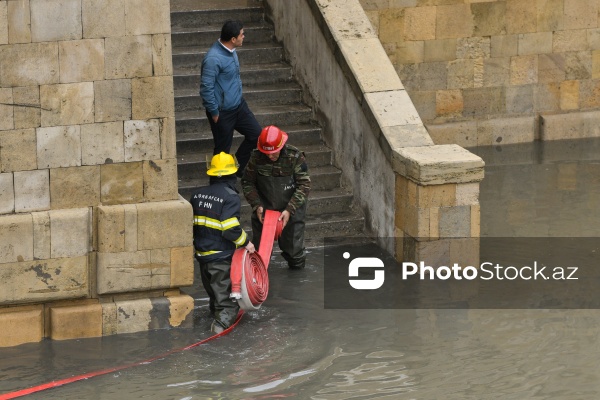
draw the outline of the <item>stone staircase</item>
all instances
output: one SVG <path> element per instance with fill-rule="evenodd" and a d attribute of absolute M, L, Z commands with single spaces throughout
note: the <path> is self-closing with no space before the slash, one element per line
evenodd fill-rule
<path fill-rule="evenodd" d="M 331 150 L 324 145 L 321 138 L 321 129 L 312 118 L 312 110 L 301 101 L 302 95 L 300 86 L 294 79 L 291 66 L 285 62 L 282 46 L 275 42 L 273 28 L 264 18 L 264 11 L 261 0 L 171 0 L 172 50 L 173 58 L 179 191 L 186 200 L 196 188 L 208 184 L 206 173 L 206 156 L 212 156 L 213 143 L 211 131 L 199 95 L 200 67 L 203 57 L 210 46 L 219 36 L 222 23 L 228 19 L 240 19 L 244 24 L 245 38 L 243 47 L 237 49 L 241 67 L 244 96 L 262 127 L 274 123 L 289 134 L 289 143 L 298 147 L 306 153 L 312 184 L 306 223 L 307 246 L 317 245 L 323 237 L 361 235 L 364 228 L 364 218 L 353 206 L 353 195 L 341 185 L 341 171 L 331 164 Z M 251 210 L 246 201 L 242 199 L 242 223 L 249 228 Z M 236 132 L 232 151 L 236 150 L 243 137 Z"/>

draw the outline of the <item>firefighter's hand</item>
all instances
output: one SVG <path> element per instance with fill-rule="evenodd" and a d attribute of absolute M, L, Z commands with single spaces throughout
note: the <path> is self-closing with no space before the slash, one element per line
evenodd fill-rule
<path fill-rule="evenodd" d="M 278 219 L 278 221 L 283 221 L 283 229 L 286 226 L 290 218 L 290 213 L 288 210 L 284 210 Z"/>
<path fill-rule="evenodd" d="M 245 247 L 246 250 L 250 253 L 254 253 L 255 251 L 255 247 L 253 243 L 252 242 L 248 242 L 248 243 Z"/>
<path fill-rule="evenodd" d="M 264 215 L 264 208 L 261 206 L 260 206 L 256 209 L 256 213 L 259 220 L 261 224 L 263 223 Z"/>
<path fill-rule="evenodd" d="M 217 116 L 212 116 L 213 122 L 216 123 L 217 123 L 219 119 L 219 115 L 215 115 Z"/>

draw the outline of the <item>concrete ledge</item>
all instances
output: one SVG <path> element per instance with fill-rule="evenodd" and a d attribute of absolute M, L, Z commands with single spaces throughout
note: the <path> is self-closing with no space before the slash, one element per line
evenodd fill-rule
<path fill-rule="evenodd" d="M 89 304 L 85 305 L 66 307 L 54 307 L 50 308 L 50 329 L 49 338 L 60 340 L 102 336 L 102 306 L 99 304 Z"/>
<path fill-rule="evenodd" d="M 20 344 L 41 341 L 43 337 L 44 327 L 44 314 L 42 305 L 31 306 L 4 308 L 0 309 L 0 325 L 2 328 L 0 331 L 0 347 L 16 346 Z"/>
<path fill-rule="evenodd" d="M 442 145 L 438 146 L 429 146 L 402 148 L 397 150 L 393 164 L 394 170 L 421 185 L 435 185 L 447 183 L 459 183 L 476 182 L 482 180 L 484 175 L 484 163 L 482 159 L 457 145 Z"/>
<path fill-rule="evenodd" d="M 600 137 L 600 111 L 591 111 L 587 112 L 581 112 L 564 114 L 546 115 L 541 115 L 541 123 L 540 136 L 541 140 L 577 139 L 582 138 Z"/>

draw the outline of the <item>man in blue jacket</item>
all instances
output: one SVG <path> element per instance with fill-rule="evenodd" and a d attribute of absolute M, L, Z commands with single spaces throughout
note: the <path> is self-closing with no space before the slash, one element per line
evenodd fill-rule
<path fill-rule="evenodd" d="M 256 147 L 258 137 L 262 129 L 242 96 L 242 83 L 240 75 L 240 68 L 236 48 L 241 47 L 245 36 L 243 26 L 240 21 L 227 20 L 223 25 L 219 39 L 211 47 L 202 61 L 201 74 L 200 94 L 212 132 L 214 140 L 214 156 L 221 152 L 230 153 L 234 129 L 246 137 L 235 154 L 239 164 L 239 169 L 237 175 L 241 177 L 244 169 L 250 157 L 251 151 Z"/>
<path fill-rule="evenodd" d="M 237 178 L 233 175 L 238 169 L 233 156 L 222 152 L 212 157 L 210 168 L 207 173 L 210 177 L 210 185 L 198 189 L 192 196 L 190 200 L 194 214 L 193 237 L 196 258 L 200 265 L 200 272 L 203 285 L 209 296 L 209 308 L 214 317 L 211 330 L 216 333 L 220 333 L 234 323 L 239 310 L 239 305 L 229 297 L 231 290 L 230 271 L 233 253 L 237 248 L 244 247 L 250 252 L 254 252 L 255 248 L 240 224 L 241 201 L 235 186 Z"/>

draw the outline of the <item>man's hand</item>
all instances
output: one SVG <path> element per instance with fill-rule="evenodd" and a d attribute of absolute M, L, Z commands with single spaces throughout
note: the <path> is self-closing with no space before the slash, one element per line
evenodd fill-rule
<path fill-rule="evenodd" d="M 278 219 L 278 221 L 283 221 L 283 229 L 286 226 L 290 218 L 290 213 L 288 210 L 284 210 Z"/>
<path fill-rule="evenodd" d="M 261 206 L 260 206 L 256 209 L 256 213 L 258 218 L 261 224 L 262 222 L 263 224 L 264 212 L 264 208 Z"/>
<path fill-rule="evenodd" d="M 251 242 L 247 242 L 249 243 L 245 246 L 246 250 L 248 250 L 249 253 L 254 253 L 255 251 L 255 247 L 253 243 Z"/>
<path fill-rule="evenodd" d="M 213 122 L 216 123 L 217 123 L 219 119 L 219 115 L 215 115 L 217 116 L 212 116 Z"/>

